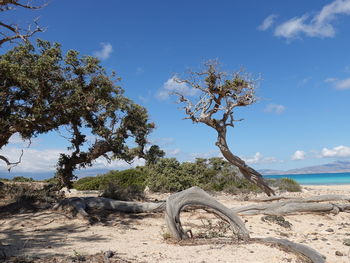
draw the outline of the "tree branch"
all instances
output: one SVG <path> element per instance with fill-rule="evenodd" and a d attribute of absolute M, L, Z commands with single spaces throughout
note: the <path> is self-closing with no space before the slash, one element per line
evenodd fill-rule
<path fill-rule="evenodd" d="M 22 157 L 24 153 L 23 148 L 21 151 L 21 154 L 18 161 L 16 162 L 10 162 L 7 157 L 6 157 L 2 155 L 0 155 L 0 160 L 4 161 L 7 165 L 7 170 L 10 172 L 12 168 L 16 166 L 21 163 Z"/>

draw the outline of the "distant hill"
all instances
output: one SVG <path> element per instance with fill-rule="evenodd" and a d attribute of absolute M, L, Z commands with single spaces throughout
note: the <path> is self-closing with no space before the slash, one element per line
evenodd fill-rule
<path fill-rule="evenodd" d="M 335 162 L 322 165 L 312 166 L 296 169 L 286 170 L 288 171 L 277 170 L 265 169 L 259 170 L 260 173 L 264 175 L 285 174 L 304 174 L 325 173 L 335 173 L 350 172 L 350 161 L 337 161 Z"/>

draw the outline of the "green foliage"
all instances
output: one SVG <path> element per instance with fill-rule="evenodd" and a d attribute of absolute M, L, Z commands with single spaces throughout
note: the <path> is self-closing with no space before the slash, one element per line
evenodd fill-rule
<path fill-rule="evenodd" d="M 128 169 L 130 170 L 118 171 L 111 171 L 103 175 L 99 175 L 95 177 L 85 177 L 78 180 L 74 182 L 73 187 L 78 190 L 99 190 L 102 192 L 102 196 L 114 199 L 127 201 L 128 200 L 139 200 L 144 199 L 145 177 L 141 171 L 137 169 Z"/>
<path fill-rule="evenodd" d="M 299 183 L 293 179 L 289 178 L 283 178 L 279 179 L 269 179 L 268 181 L 269 185 L 270 185 L 277 188 L 279 190 L 283 192 L 300 192 L 302 191 L 301 187 Z"/>
<path fill-rule="evenodd" d="M 13 178 L 12 181 L 15 182 L 34 182 L 34 179 L 33 178 L 29 178 L 22 176 L 17 176 Z"/>
<path fill-rule="evenodd" d="M 57 130 L 64 125 L 70 133 L 70 154 L 61 154 L 57 166 L 57 178 L 60 185 L 71 186 L 71 181 L 74 177 L 74 170 L 92 165 L 93 161 L 101 156 L 108 158 L 116 158 L 131 161 L 136 157 L 142 157 L 152 163 L 165 153 L 155 146 L 146 151 L 147 137 L 154 127 L 153 123 L 149 122 L 147 110 L 124 96 L 124 90 L 116 84 L 119 79 L 114 73 L 108 75 L 106 71 L 100 64 L 98 59 L 90 56 L 80 56 L 78 51 L 70 50 L 65 54 L 62 53 L 61 47 L 59 43 L 52 44 L 46 41 L 38 40 L 36 46 L 29 44 L 17 46 L 0 57 L 0 149 L 9 142 L 11 136 L 17 132 L 23 139 L 29 139 L 43 133 Z M 87 134 L 91 134 L 96 138 L 95 142 L 87 142 Z"/>
<path fill-rule="evenodd" d="M 164 158 L 159 160 L 156 164 L 150 165 L 143 168 L 143 172 L 147 175 L 147 179 L 146 183 L 150 190 L 156 192 L 175 192 L 183 190 L 193 186 L 198 186 L 208 191 L 221 191 L 235 194 L 241 192 L 260 191 L 260 189 L 245 179 L 242 179 L 239 175 L 238 169 L 226 161 L 221 158 L 209 158 L 211 159 L 198 158 L 195 163 L 186 162 L 182 163 L 178 162 L 175 158 Z"/>
<path fill-rule="evenodd" d="M 85 177 L 81 178 L 73 183 L 73 188 L 79 190 L 98 190 L 100 186 L 101 181 L 101 177 L 97 177 L 87 176 L 89 177 Z"/>
<path fill-rule="evenodd" d="M 145 179 L 143 175 L 139 170 L 133 169 L 121 171 L 112 171 L 108 173 L 101 177 L 101 182 L 99 188 L 102 192 L 102 196 L 114 199 L 127 201 L 130 200 L 140 200 L 144 199 Z"/>

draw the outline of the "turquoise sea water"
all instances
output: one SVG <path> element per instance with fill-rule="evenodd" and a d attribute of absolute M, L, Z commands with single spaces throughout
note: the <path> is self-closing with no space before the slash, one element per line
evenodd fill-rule
<path fill-rule="evenodd" d="M 283 178 L 287 177 L 296 180 L 299 184 L 306 185 L 331 185 L 350 184 L 350 173 L 321 173 L 319 174 L 296 174 L 274 175 L 264 175 L 264 178 L 269 178 L 274 179 Z"/>

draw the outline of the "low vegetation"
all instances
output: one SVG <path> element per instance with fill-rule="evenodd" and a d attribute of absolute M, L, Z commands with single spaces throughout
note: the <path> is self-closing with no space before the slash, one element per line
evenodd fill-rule
<path fill-rule="evenodd" d="M 97 190 L 101 192 L 101 196 L 118 200 L 130 201 L 133 200 L 143 200 L 146 187 L 151 191 L 164 193 L 171 192 L 178 192 L 189 188 L 193 186 L 198 186 L 207 191 L 212 192 L 223 192 L 233 194 L 256 192 L 261 192 L 260 188 L 243 178 L 237 168 L 221 158 L 216 157 L 207 159 L 201 158 L 197 158 L 195 162 L 185 162 L 181 163 L 174 158 L 162 158 L 158 162 L 144 166 L 122 171 L 111 171 L 105 174 L 81 178 L 73 183 L 73 188 L 80 190 Z M 288 178 L 280 179 L 267 179 L 268 185 L 282 192 L 296 192 L 301 191 L 301 187 L 295 180 Z M 37 193 L 32 193 L 24 186 L 22 190 L 16 189 L 21 187 L 13 185 L 6 190 L 18 195 L 29 196 L 37 195 Z M 11 182 L 29 183 L 35 181 L 31 178 L 27 178 L 20 176 L 6 181 Z M 57 182 L 55 178 L 51 178 L 44 181 L 46 183 L 53 184 Z"/>
<path fill-rule="evenodd" d="M 273 187 L 277 188 L 279 191 L 284 192 L 301 192 L 301 187 L 299 183 L 293 179 L 289 178 L 282 178 L 280 179 L 271 179 L 267 180 L 268 184 Z"/>

